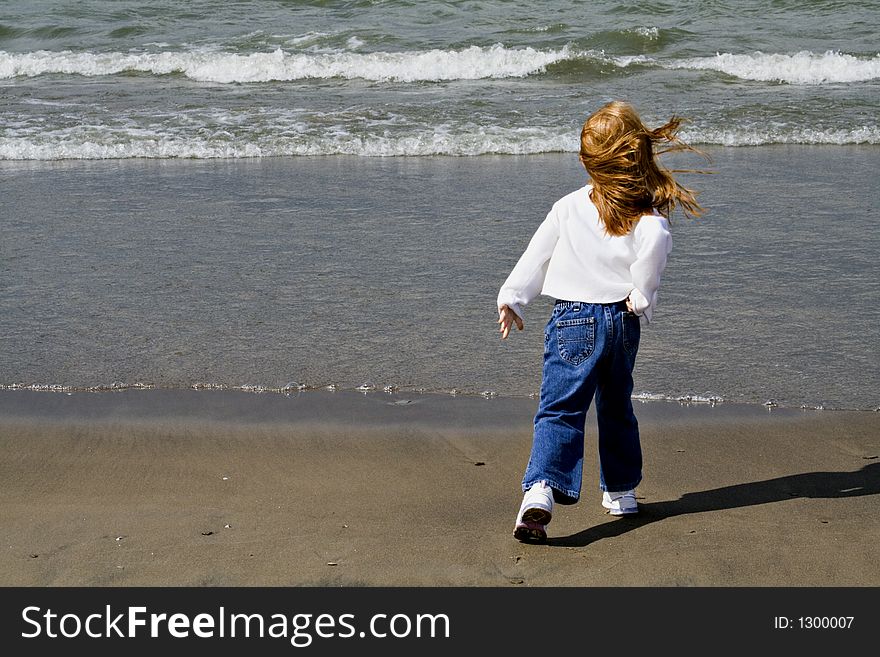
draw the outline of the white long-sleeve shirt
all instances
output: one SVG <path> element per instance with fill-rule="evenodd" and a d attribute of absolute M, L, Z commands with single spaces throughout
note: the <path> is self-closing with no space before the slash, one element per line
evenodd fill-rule
<path fill-rule="evenodd" d="M 607 234 L 589 194 L 593 186 L 586 185 L 556 202 L 532 238 L 527 248 L 502 286 L 497 299 L 498 307 L 508 305 L 518 316 L 523 317 L 523 307 L 540 294 L 558 299 L 591 303 L 612 303 L 629 298 L 635 313 L 650 322 L 656 304 L 660 281 L 672 244 L 667 220 L 657 213 L 642 216 L 626 236 L 614 236 Z"/>

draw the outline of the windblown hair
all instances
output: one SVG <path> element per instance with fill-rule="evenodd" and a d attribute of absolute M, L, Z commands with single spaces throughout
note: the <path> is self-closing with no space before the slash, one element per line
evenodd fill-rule
<path fill-rule="evenodd" d="M 678 183 L 671 174 L 690 171 L 670 171 L 657 162 L 656 156 L 672 151 L 690 151 L 703 154 L 679 140 L 676 136 L 682 120 L 675 115 L 665 124 L 651 131 L 646 127 L 633 107 L 626 103 L 615 101 L 605 105 L 590 116 L 584 124 L 581 134 L 580 158 L 593 184 L 591 197 L 609 234 L 618 236 L 627 235 L 642 214 L 650 214 L 654 209 L 667 218 L 678 205 L 687 216 L 698 217 L 704 209 L 697 203 L 694 192 Z"/>

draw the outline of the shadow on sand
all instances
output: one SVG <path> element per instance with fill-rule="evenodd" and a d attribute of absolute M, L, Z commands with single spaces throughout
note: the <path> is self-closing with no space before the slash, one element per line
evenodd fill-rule
<path fill-rule="evenodd" d="M 644 526 L 670 517 L 758 505 L 799 498 L 838 498 L 880 494 L 880 462 L 867 465 L 855 472 L 812 472 L 684 494 L 679 500 L 639 504 L 639 515 L 631 517 L 616 518 L 612 521 L 586 529 L 570 536 L 548 538 L 548 546 L 583 547 L 599 540 L 619 536 Z"/>

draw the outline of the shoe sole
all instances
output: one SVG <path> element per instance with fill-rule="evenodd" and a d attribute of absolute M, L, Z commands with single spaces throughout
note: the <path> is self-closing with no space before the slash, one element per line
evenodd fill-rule
<path fill-rule="evenodd" d="M 525 510 L 523 513 L 521 518 L 523 522 L 540 524 L 541 525 L 547 525 L 551 520 L 552 516 L 551 512 L 545 509 L 537 507 L 533 507 Z"/>
<path fill-rule="evenodd" d="M 542 525 L 530 522 L 524 522 L 517 525 L 513 534 L 514 538 L 524 543 L 545 543 L 547 539 L 546 530 Z"/>
<path fill-rule="evenodd" d="M 620 510 L 609 510 L 608 513 L 614 516 L 625 516 L 636 515 L 640 512 L 636 509 L 637 510 L 630 510 L 626 511 Z"/>
<path fill-rule="evenodd" d="M 613 509 L 612 507 L 608 506 L 603 502 L 602 505 L 605 509 L 607 509 L 609 514 L 616 516 L 633 515 L 637 514 L 639 511 L 638 507 L 630 510 Z"/>

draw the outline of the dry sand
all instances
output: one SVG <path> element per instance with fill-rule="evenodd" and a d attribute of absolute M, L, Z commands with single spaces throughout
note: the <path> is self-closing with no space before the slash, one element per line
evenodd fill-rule
<path fill-rule="evenodd" d="M 57 585 L 580 586 L 879 586 L 880 575 L 880 413 L 773 409 L 723 404 L 714 407 L 655 402 L 637 404 L 645 459 L 645 479 L 638 491 L 642 512 L 637 518 L 611 518 L 599 505 L 593 415 L 589 416 L 584 489 L 580 504 L 557 508 L 547 546 L 521 545 L 510 536 L 521 495 L 519 483 L 528 456 L 535 400 L 344 392 L 305 392 L 295 396 L 222 391 L 140 390 L 98 393 L 0 392 L 0 585 Z"/>

